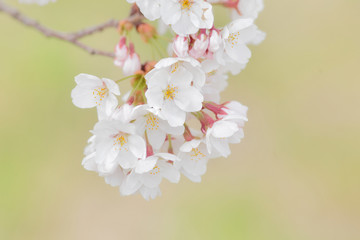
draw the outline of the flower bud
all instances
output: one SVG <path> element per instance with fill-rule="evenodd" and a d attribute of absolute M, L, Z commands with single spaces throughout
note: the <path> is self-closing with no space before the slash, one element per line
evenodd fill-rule
<path fill-rule="evenodd" d="M 131 43 L 130 42 L 129 49 L 129 54 L 127 58 L 125 60 L 123 66 L 123 73 L 126 75 L 131 75 L 135 74 L 136 71 L 141 70 L 141 64 L 139 56 L 134 50 L 134 45 Z"/>
<path fill-rule="evenodd" d="M 153 38 L 157 35 L 157 31 L 156 30 L 152 25 L 146 23 L 142 23 L 137 26 L 137 30 L 141 37 L 144 42 L 148 42 L 151 38 Z"/>
<path fill-rule="evenodd" d="M 188 56 L 189 44 L 188 38 L 186 37 L 177 35 L 173 43 L 173 49 L 175 53 L 178 57 L 184 57 Z"/>
<path fill-rule="evenodd" d="M 221 38 L 219 34 L 218 30 L 214 29 L 212 29 L 210 33 L 209 46 L 208 50 L 211 52 L 214 52 L 218 50 L 220 46 L 221 42 Z"/>
<path fill-rule="evenodd" d="M 201 57 L 204 56 L 208 48 L 209 44 L 209 39 L 206 33 L 206 30 L 202 29 L 204 30 L 201 30 L 194 43 L 194 44 L 189 53 L 190 55 L 191 56 L 196 59 Z"/>
<path fill-rule="evenodd" d="M 115 51 L 115 57 L 114 64 L 117 66 L 122 67 L 124 62 L 128 56 L 129 50 L 128 52 L 128 48 L 126 45 L 126 38 L 124 37 L 122 37 L 117 45 L 116 44 Z"/>
<path fill-rule="evenodd" d="M 119 22 L 118 26 L 118 30 L 121 36 L 122 35 L 123 35 L 124 32 L 128 32 L 133 28 L 133 24 L 131 22 L 126 20 L 123 20 Z"/>

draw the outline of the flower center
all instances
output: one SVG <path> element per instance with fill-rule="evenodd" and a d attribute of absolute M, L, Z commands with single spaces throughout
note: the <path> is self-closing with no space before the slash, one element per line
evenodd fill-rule
<path fill-rule="evenodd" d="M 191 160 L 196 161 L 196 162 L 200 160 L 205 157 L 206 157 L 206 155 L 202 153 L 199 149 L 200 148 L 193 148 L 190 155 L 191 156 Z"/>
<path fill-rule="evenodd" d="M 232 48 L 236 45 L 238 44 L 238 38 L 240 34 L 240 32 L 236 32 L 238 33 L 231 33 L 228 38 L 228 42 L 230 42 Z"/>
<path fill-rule="evenodd" d="M 155 166 L 149 173 L 152 175 L 158 175 L 156 174 L 160 173 L 160 168 L 157 166 Z"/>
<path fill-rule="evenodd" d="M 146 123 L 146 128 L 150 130 L 157 130 L 159 127 L 159 120 L 156 116 L 152 114 L 148 114 L 147 116 Z"/>
<path fill-rule="evenodd" d="M 164 98 L 167 99 L 173 100 L 175 96 L 177 89 L 177 87 L 173 87 L 169 85 L 168 85 L 166 90 L 163 91 L 164 95 Z"/>
<path fill-rule="evenodd" d="M 176 72 L 179 67 L 179 62 L 177 62 L 171 66 L 171 73 L 172 73 Z"/>
<path fill-rule="evenodd" d="M 193 3 L 193 0 L 180 0 L 182 10 L 190 10 L 191 7 Z"/>
<path fill-rule="evenodd" d="M 102 101 L 106 96 L 108 92 L 108 88 L 106 87 L 99 87 L 93 90 L 93 95 L 95 99 L 96 104 L 99 105 L 100 105 Z"/>
<path fill-rule="evenodd" d="M 121 133 L 119 133 L 119 134 L 115 136 L 113 144 L 115 146 L 116 150 L 122 151 L 123 150 L 128 151 L 127 141 L 128 143 L 127 136 L 125 134 Z"/>

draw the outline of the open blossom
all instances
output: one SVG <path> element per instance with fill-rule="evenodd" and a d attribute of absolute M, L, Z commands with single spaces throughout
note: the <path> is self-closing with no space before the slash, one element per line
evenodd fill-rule
<path fill-rule="evenodd" d="M 201 176 L 204 175 L 207 169 L 207 163 L 211 156 L 206 147 L 206 144 L 202 140 L 194 139 L 192 141 L 186 142 L 180 147 L 178 156 L 181 161 L 175 163 L 182 173 L 192 181 L 197 182 L 201 182 Z"/>
<path fill-rule="evenodd" d="M 212 27 L 214 19 L 212 11 L 212 5 L 208 3 L 203 0 L 161 0 L 161 5 L 160 9 L 161 13 L 161 17 L 165 24 L 171 25 L 172 29 L 179 35 L 192 34 L 196 33 L 199 29 L 204 28 L 208 29 Z"/>
<path fill-rule="evenodd" d="M 149 143 L 154 149 L 160 149 L 164 143 L 167 135 L 169 134 L 177 136 L 182 135 L 184 131 L 184 127 L 182 126 L 173 127 L 169 125 L 169 123 L 161 118 L 155 114 L 155 110 L 151 108 L 147 105 L 140 105 L 134 109 L 134 115 L 136 115 L 136 119 L 135 124 L 138 134 L 142 136 L 146 133 Z"/>
<path fill-rule="evenodd" d="M 117 84 L 113 81 L 109 79 L 103 78 L 101 79 L 95 76 L 86 74 L 80 74 L 75 77 L 75 81 L 78 85 L 72 90 L 71 95 L 74 105 L 80 108 L 89 108 L 96 107 L 104 109 L 108 113 L 118 105 L 118 101 L 115 95 L 121 95 Z"/>
<path fill-rule="evenodd" d="M 50 2 L 56 2 L 56 0 L 19 0 L 20 3 L 27 4 L 35 4 L 33 3 L 40 5 L 45 5 L 49 3 Z"/>
<path fill-rule="evenodd" d="M 124 195 L 128 195 L 133 194 L 138 191 L 143 194 L 145 198 L 149 198 L 149 194 L 153 196 L 150 198 L 154 198 L 157 195 L 153 193 L 160 193 L 158 188 L 163 178 L 165 178 L 171 182 L 175 183 L 179 182 L 180 178 L 180 174 L 178 170 L 174 165 L 173 162 L 179 160 L 175 155 L 166 153 L 159 153 L 154 155 L 147 157 L 138 161 L 136 167 L 127 175 L 125 180 L 120 188 L 120 192 Z M 152 194 L 148 193 L 152 192 Z"/>
<path fill-rule="evenodd" d="M 145 77 L 147 81 L 148 89 L 145 94 L 148 101 L 149 106 L 157 110 L 160 117 L 168 121 L 171 126 L 181 126 L 185 121 L 187 112 L 194 112 L 198 111 L 202 108 L 203 96 L 197 88 L 203 86 L 205 82 L 205 75 L 202 71 L 198 62 L 190 59 L 184 59 L 169 58 L 159 61 L 153 70 L 148 73 Z"/>
<path fill-rule="evenodd" d="M 95 141 L 96 155 L 97 162 L 100 163 L 99 167 L 103 173 L 110 173 L 116 169 L 116 167 L 120 166 L 124 169 L 128 169 L 133 167 L 137 164 L 137 160 L 144 157 L 146 153 L 146 145 L 144 139 L 137 135 L 136 134 L 134 125 L 130 123 L 125 123 L 120 120 L 103 120 L 95 125 L 93 132 L 96 137 Z"/>

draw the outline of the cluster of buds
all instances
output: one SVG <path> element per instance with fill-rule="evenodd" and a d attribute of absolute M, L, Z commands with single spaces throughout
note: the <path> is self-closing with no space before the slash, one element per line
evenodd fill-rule
<path fill-rule="evenodd" d="M 164 178 L 174 183 L 179 182 L 181 174 L 195 182 L 200 182 L 207 169 L 208 160 L 231 155 L 230 144 L 239 143 L 244 136 L 243 128 L 247 118 L 247 107 L 236 101 L 221 102 L 220 94 L 228 85 L 227 81 L 229 73 L 236 74 L 245 67 L 252 55 L 248 45 L 260 43 L 264 38 L 265 34 L 259 30 L 253 22 L 261 8 L 248 8 L 262 2 L 258 0 L 216 1 L 232 11 L 243 14 L 221 29 L 214 27 L 211 1 L 197 0 L 127 0 L 136 4 L 143 15 L 150 20 L 160 19 L 172 28 L 176 34 L 170 45 L 170 57 L 141 64 L 139 56 L 135 51 L 132 43 L 127 44 L 126 38 L 122 37 L 115 50 L 115 65 L 121 67 L 125 75 L 131 75 L 117 81 L 85 74 L 81 74 L 75 77 L 77 85 L 72 92 L 73 103 L 80 108 L 97 108 L 99 121 L 95 125 L 84 153 L 83 166 L 88 170 L 96 172 L 105 179 L 106 183 L 119 188 L 122 195 L 131 195 L 139 192 L 145 199 L 152 199 L 161 194 L 159 185 Z M 157 35 L 155 28 L 146 23 L 139 23 L 134 27 L 146 43 Z M 126 78 L 131 80 L 132 90 L 123 97 L 121 103 L 118 83 Z M 122 29 L 132 29 L 128 23 L 122 23 Z M 252 3 L 245 9 L 243 2 Z"/>

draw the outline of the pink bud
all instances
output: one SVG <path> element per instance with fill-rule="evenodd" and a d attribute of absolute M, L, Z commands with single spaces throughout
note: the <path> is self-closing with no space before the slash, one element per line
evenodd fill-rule
<path fill-rule="evenodd" d="M 128 57 L 128 49 L 126 45 L 126 38 L 124 37 L 122 37 L 117 45 L 116 44 L 115 51 L 115 57 L 114 64 L 117 66 L 122 67 L 126 58 Z"/>
<path fill-rule="evenodd" d="M 215 120 L 209 115 L 204 112 L 201 112 L 199 119 L 201 124 L 201 131 L 205 134 L 208 128 L 211 128 L 215 122 Z"/>
<path fill-rule="evenodd" d="M 183 36 L 181 36 L 177 35 L 173 43 L 173 49 L 175 53 L 178 57 L 184 57 L 188 56 L 189 44 L 188 38 Z"/>
<path fill-rule="evenodd" d="M 223 106 L 227 103 L 225 103 L 220 105 L 212 102 L 207 102 L 203 104 L 204 108 L 205 108 L 213 112 L 216 116 L 219 115 L 227 115 L 227 112 L 225 111 L 223 111 L 227 108 Z"/>
<path fill-rule="evenodd" d="M 204 56 L 208 48 L 209 44 L 209 39 L 206 33 L 206 30 L 200 30 L 200 34 L 197 37 L 192 48 L 191 49 L 189 53 L 192 57 L 196 59 Z"/>
<path fill-rule="evenodd" d="M 127 58 L 125 60 L 123 66 L 123 73 L 126 75 L 132 75 L 136 73 L 134 72 L 141 70 L 141 64 L 139 56 L 134 50 L 134 46 L 131 42 L 129 45 L 129 54 Z"/>

